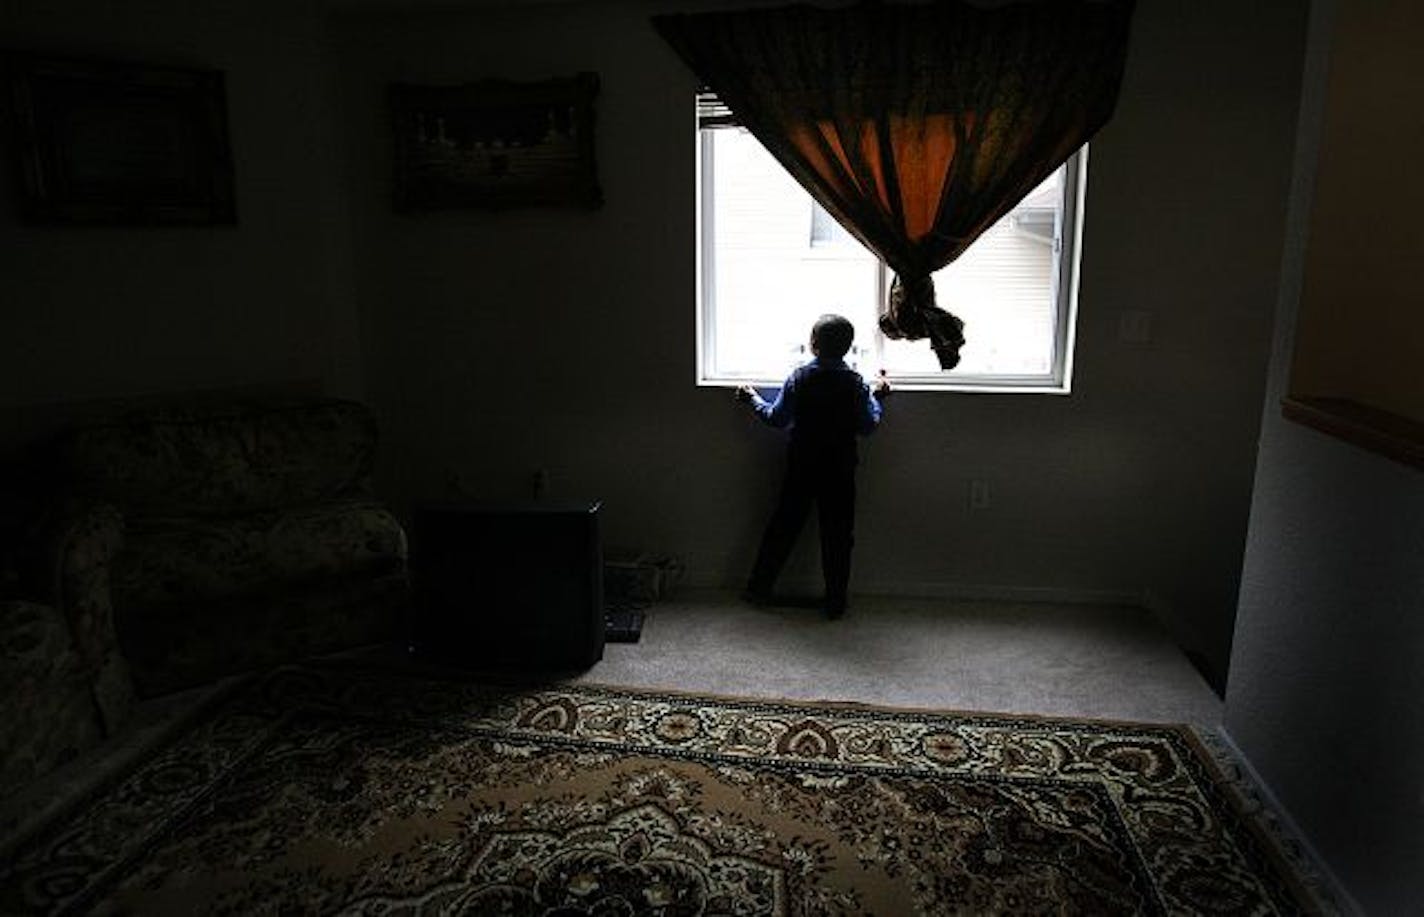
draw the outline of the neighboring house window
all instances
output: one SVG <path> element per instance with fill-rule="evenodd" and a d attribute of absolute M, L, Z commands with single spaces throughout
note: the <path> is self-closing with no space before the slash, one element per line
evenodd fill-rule
<path fill-rule="evenodd" d="M 855 244 L 854 237 L 847 231 L 817 203 L 812 200 L 811 205 L 811 224 L 810 245 L 815 246 L 843 244 L 847 242 Z"/>
<path fill-rule="evenodd" d="M 700 102 L 699 384 L 720 385 L 740 383 L 779 384 L 794 365 L 809 358 L 807 340 L 814 318 L 829 311 L 845 315 L 856 325 L 856 346 L 847 359 L 868 378 L 883 368 L 900 388 L 919 389 L 1066 392 L 1069 388 L 1086 148 L 1046 180 L 957 260 L 934 275 L 938 303 L 964 320 L 967 343 L 957 369 L 942 373 L 927 341 L 891 341 L 879 333 L 877 318 L 892 276 L 883 263 L 824 211 L 748 132 L 732 125 L 726 109 L 710 118 L 706 95 Z"/>

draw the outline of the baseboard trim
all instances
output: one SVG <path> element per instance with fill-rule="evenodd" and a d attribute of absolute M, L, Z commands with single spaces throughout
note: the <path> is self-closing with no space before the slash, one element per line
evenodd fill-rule
<path fill-rule="evenodd" d="M 973 583 L 938 581 L 921 581 L 907 583 L 871 582 L 857 585 L 852 591 L 870 595 L 941 598 L 966 601 L 993 601 L 1036 604 L 1082 604 L 1144 607 L 1144 597 L 1140 592 L 1049 586 L 1028 586 L 987 583 Z"/>
<path fill-rule="evenodd" d="M 987 601 L 1032 604 L 1104 605 L 1139 608 L 1152 613 L 1148 595 L 1144 591 L 1096 589 L 1050 586 L 1027 586 L 987 583 L 970 583 L 950 581 L 856 581 L 852 583 L 851 594 L 905 598 L 928 598 L 961 601 Z M 817 594 L 824 589 L 822 581 L 815 577 L 783 577 L 778 583 L 778 590 L 799 594 Z M 692 587 L 714 589 L 738 589 L 741 585 L 717 578 L 690 575 L 685 582 Z"/>

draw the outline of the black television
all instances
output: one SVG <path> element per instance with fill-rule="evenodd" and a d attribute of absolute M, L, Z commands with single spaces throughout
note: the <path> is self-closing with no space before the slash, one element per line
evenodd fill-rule
<path fill-rule="evenodd" d="M 503 670 L 567 670 L 587 668 L 602 658 L 605 639 L 602 550 L 599 532 L 599 502 L 583 501 L 486 502 L 463 500 L 423 503 L 414 508 L 410 530 L 410 563 L 415 609 L 410 648 L 416 655 L 456 665 Z"/>

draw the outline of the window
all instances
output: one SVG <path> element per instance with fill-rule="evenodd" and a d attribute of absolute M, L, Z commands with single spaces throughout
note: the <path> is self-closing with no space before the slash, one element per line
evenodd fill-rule
<path fill-rule="evenodd" d="M 807 338 L 814 319 L 827 311 L 845 315 L 856 325 L 856 345 L 846 360 L 868 377 L 885 368 L 893 384 L 905 389 L 1066 392 L 1069 386 L 1086 148 L 1078 153 L 985 234 L 953 264 L 934 274 L 938 303 L 964 320 L 967 341 L 958 368 L 943 373 L 926 341 L 890 341 L 879 332 L 877 318 L 892 276 L 884 264 L 825 212 L 747 131 L 704 116 L 700 136 L 699 384 L 779 384 L 796 364 L 810 358 Z"/>

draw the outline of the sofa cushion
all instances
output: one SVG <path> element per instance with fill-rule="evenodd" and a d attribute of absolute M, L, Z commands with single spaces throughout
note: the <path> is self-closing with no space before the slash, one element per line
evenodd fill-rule
<path fill-rule="evenodd" d="M 375 575 L 403 569 L 407 546 L 403 529 L 389 511 L 375 502 L 346 500 L 230 517 L 146 517 L 129 522 L 125 545 L 114 561 L 111 572 L 115 606 L 132 608 L 192 598 L 218 599 L 323 579 L 365 574 Z"/>
<path fill-rule="evenodd" d="M 80 428 L 61 439 L 59 461 L 67 480 L 81 496 L 116 504 L 126 516 L 226 514 L 274 508 L 286 505 L 368 494 L 376 440 L 375 424 L 368 408 L 356 402 L 324 400 L 212 408 L 169 408 L 132 414 L 119 422 Z"/>
<path fill-rule="evenodd" d="M 131 664 L 138 693 L 143 697 L 159 696 L 233 674 L 255 670 L 316 655 L 390 640 L 401 633 L 408 597 L 408 585 L 403 571 L 380 576 L 334 579 L 308 584 L 291 585 L 265 593 L 220 599 L 196 598 L 119 610 L 119 637 Z"/>

